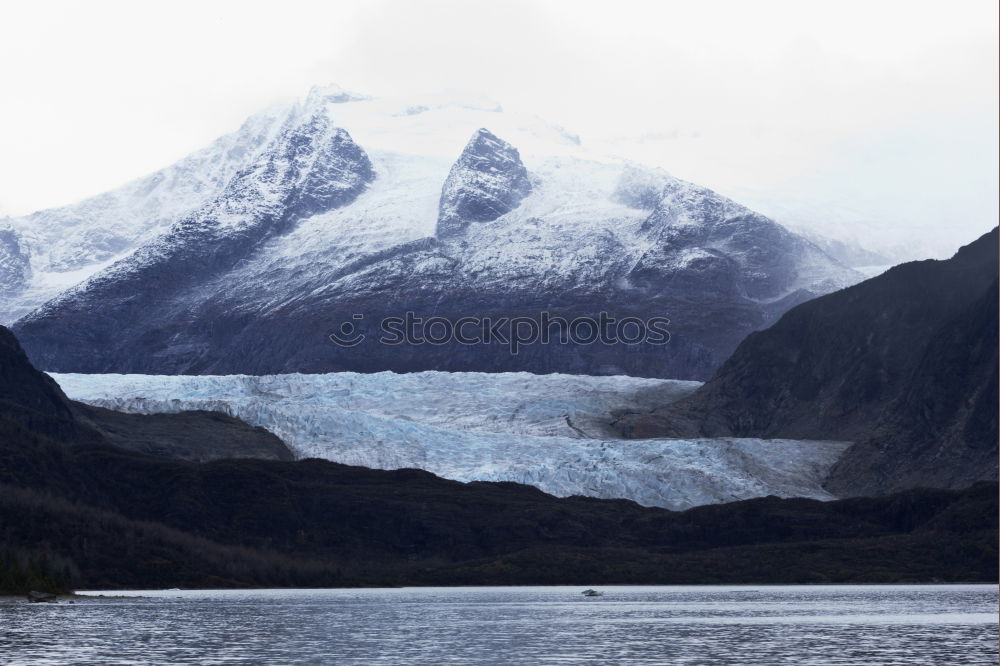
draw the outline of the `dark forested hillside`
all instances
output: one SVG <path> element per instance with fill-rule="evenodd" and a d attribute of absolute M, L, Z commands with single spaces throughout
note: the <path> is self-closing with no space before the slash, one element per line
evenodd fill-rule
<path fill-rule="evenodd" d="M 688 398 L 651 414 L 631 414 L 620 421 L 620 430 L 633 437 L 695 434 L 849 440 L 857 443 L 842 457 L 829 483 L 838 494 L 875 494 L 922 486 L 962 488 L 978 480 L 997 479 L 997 379 L 998 375 L 997 236 L 996 228 L 945 261 L 928 260 L 900 265 L 877 277 L 795 307 L 770 328 L 750 335 L 708 383 Z"/>

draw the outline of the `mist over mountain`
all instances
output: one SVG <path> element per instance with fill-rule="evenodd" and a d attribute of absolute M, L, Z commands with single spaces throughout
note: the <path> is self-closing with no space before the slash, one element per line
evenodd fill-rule
<path fill-rule="evenodd" d="M 854 268 L 864 270 L 874 268 L 886 268 L 899 262 L 889 253 L 878 252 L 864 247 L 856 241 L 837 239 L 800 229 L 793 229 L 821 248 L 829 255 L 842 264 Z"/>

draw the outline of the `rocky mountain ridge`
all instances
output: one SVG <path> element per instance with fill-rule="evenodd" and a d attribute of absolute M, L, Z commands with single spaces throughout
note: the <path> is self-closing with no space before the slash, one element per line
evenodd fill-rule
<path fill-rule="evenodd" d="M 33 360 L 45 369 L 80 372 L 241 373 L 413 370 L 518 371 L 648 375 L 689 379 L 704 379 L 749 331 L 765 326 L 794 304 L 856 281 L 860 276 L 780 225 L 723 197 L 659 171 L 595 158 L 559 129 L 485 105 L 446 103 L 411 113 L 398 110 L 395 102 L 316 94 L 282 119 L 282 127 L 216 195 L 159 237 L 18 321 L 15 328 Z M 672 321 L 669 345 L 534 345 L 515 356 L 503 345 L 386 346 L 378 342 L 380 321 L 409 311 L 425 316 L 538 317 L 542 311 L 571 320 L 607 312 L 617 317 L 666 317 Z M 346 350 L 331 343 L 330 334 L 359 315 L 365 343 Z M 465 131 L 464 147 L 447 158 L 444 151 Z M 299 153 L 327 157 L 297 162 Z"/>

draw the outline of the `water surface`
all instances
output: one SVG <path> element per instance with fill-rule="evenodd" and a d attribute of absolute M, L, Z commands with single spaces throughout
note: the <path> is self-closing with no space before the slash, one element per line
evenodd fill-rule
<path fill-rule="evenodd" d="M 126 599 L 118 592 L 91 592 L 73 604 L 30 604 L 12 599 L 0 600 L 0 661 L 6 664 L 76 663 L 81 664 L 271 663 L 294 664 L 843 664 L 997 664 L 998 587 L 989 585 L 923 586 L 603 587 L 604 597 L 585 599 L 579 587 L 419 588 L 354 590 L 132 591 Z"/>

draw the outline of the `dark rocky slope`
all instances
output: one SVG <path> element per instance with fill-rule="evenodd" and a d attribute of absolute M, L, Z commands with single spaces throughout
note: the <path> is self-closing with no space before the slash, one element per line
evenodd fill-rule
<path fill-rule="evenodd" d="M 282 460 L 291 460 L 294 456 L 281 440 L 265 429 L 251 426 L 237 419 L 215 412 L 193 411 L 170 414 L 144 415 L 127 414 L 71 401 L 51 378 L 33 368 L 14 335 L 0 325 L 0 429 L 8 439 L 95 445 L 111 444 L 127 449 L 158 455 L 193 460 L 211 460 L 223 458 L 242 457 Z"/>
<path fill-rule="evenodd" d="M 579 498 L 556 499 L 530 487 L 506 483 L 457 483 L 417 470 L 378 471 L 315 460 L 288 462 L 242 459 L 197 463 L 123 450 L 95 437 L 74 440 L 55 436 L 73 409 L 63 403 L 62 410 L 40 409 L 35 423 L 0 421 L 0 573 L 0 584 L 103 587 L 277 585 L 536 583 L 652 583 L 994 580 L 996 575 L 997 486 L 986 484 L 963 492 L 915 491 L 887 498 L 825 502 L 768 498 L 676 512 L 642 507 L 631 502 Z M 20 376 L 29 391 L 52 397 L 50 381 L 29 367 L 16 345 L 0 349 L 6 368 L 0 384 Z"/>
<path fill-rule="evenodd" d="M 997 478 L 997 229 L 993 230 L 945 261 L 922 261 L 899 265 L 879 277 L 795 307 L 769 329 L 750 335 L 708 383 L 691 397 L 656 413 L 627 415 L 617 424 L 627 434 L 635 437 L 694 434 L 853 440 L 858 443 L 844 455 L 830 481 L 830 488 L 845 494 L 881 493 L 923 485 L 960 489 L 977 480 Z"/>
<path fill-rule="evenodd" d="M 129 450 L 199 462 L 231 458 L 249 458 L 269 460 L 294 460 L 294 455 L 282 440 L 266 429 L 252 426 L 238 419 L 222 413 L 199 410 L 165 414 L 131 414 L 74 402 L 74 411 L 79 420 L 95 429 L 111 444 Z"/>
<path fill-rule="evenodd" d="M 67 442 L 95 441 L 100 438 L 93 430 L 78 423 L 73 411 L 73 406 L 56 383 L 49 377 L 33 368 L 15 336 L 5 327 L 0 326 L 0 428 L 11 437 L 49 438 Z"/>
<path fill-rule="evenodd" d="M 998 288 L 995 279 L 992 287 L 976 302 L 944 326 L 930 341 L 903 392 L 884 412 L 873 432 L 849 449 L 832 471 L 828 488 L 842 496 L 915 487 L 962 488 L 976 480 L 997 479 L 998 433 Z"/>

